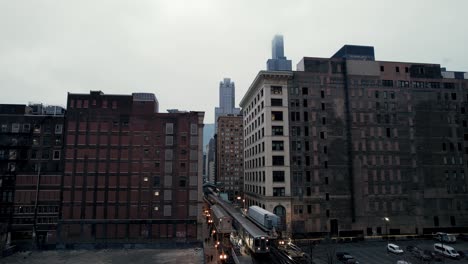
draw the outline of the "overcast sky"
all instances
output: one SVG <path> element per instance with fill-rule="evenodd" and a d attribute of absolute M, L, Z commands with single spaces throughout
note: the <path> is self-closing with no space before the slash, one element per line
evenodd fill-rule
<path fill-rule="evenodd" d="M 343 0 L 327 1 L 246 0 L 126 1 L 108 0 L 76 1 L 0 0 L 0 103 L 24 104 L 31 101 L 52 104 L 65 105 L 67 93 L 87 93 L 91 90 L 100 90 L 108 94 L 129 94 L 133 92 L 151 92 L 158 97 L 161 112 L 173 108 L 196 111 L 205 111 L 205 123 L 213 123 L 214 109 L 218 104 L 218 83 L 225 77 L 229 77 L 236 83 L 236 104 L 238 104 L 259 70 L 265 69 L 267 60 L 271 55 L 271 40 L 276 33 L 284 34 L 285 54 L 295 65 L 304 56 L 329 57 L 344 44 L 374 45 L 377 60 L 423 62 L 438 63 L 450 70 L 468 71 L 468 23 L 467 18 L 468 0 L 388 0 Z"/>

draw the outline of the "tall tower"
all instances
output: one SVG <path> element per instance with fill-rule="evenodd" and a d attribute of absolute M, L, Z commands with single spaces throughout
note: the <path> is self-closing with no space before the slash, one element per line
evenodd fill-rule
<path fill-rule="evenodd" d="M 215 130 L 217 127 L 217 120 L 219 116 L 230 115 L 228 114 L 238 115 L 240 112 L 240 108 L 235 108 L 235 86 L 234 82 L 232 82 L 230 78 L 223 78 L 225 79 L 220 83 L 219 88 L 219 107 L 215 107 Z"/>
<path fill-rule="evenodd" d="M 292 71 L 291 60 L 287 60 L 287 59 L 284 55 L 284 43 L 283 36 L 281 35 L 275 35 L 272 41 L 272 58 L 267 60 L 267 70 L 270 71 Z"/>

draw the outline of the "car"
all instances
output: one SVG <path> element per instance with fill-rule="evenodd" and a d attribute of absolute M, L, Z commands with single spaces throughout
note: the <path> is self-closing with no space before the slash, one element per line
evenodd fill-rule
<path fill-rule="evenodd" d="M 454 234 L 450 234 L 442 232 L 437 232 L 434 236 L 435 240 L 436 240 L 443 243 L 455 243 L 457 238 L 456 237 Z"/>
<path fill-rule="evenodd" d="M 406 248 L 406 251 L 411 252 L 415 251 L 416 250 L 420 248 L 417 247 L 412 245 L 408 245 Z"/>
<path fill-rule="evenodd" d="M 468 250 L 458 250 L 460 251 L 456 251 L 459 253 L 460 257 L 460 259 L 468 259 Z"/>
<path fill-rule="evenodd" d="M 410 264 L 412 263 L 404 260 L 399 260 L 395 263 L 398 264 Z"/>
<path fill-rule="evenodd" d="M 429 261 L 433 258 L 431 256 L 425 253 L 422 249 L 417 248 L 412 251 L 411 250 L 411 254 L 416 258 L 425 261 Z"/>
<path fill-rule="evenodd" d="M 468 234 L 459 234 L 458 237 L 458 239 L 465 241 L 468 241 Z"/>
<path fill-rule="evenodd" d="M 394 244 L 388 244 L 387 247 L 387 252 L 390 252 L 396 254 L 403 254 L 404 252 L 398 245 Z"/>
<path fill-rule="evenodd" d="M 428 250 L 424 250 L 423 253 L 431 257 L 431 259 L 435 260 L 436 262 L 440 262 L 442 261 L 442 257 L 439 255 L 434 251 Z"/>
<path fill-rule="evenodd" d="M 346 252 L 337 252 L 336 255 L 337 259 L 342 263 L 349 264 L 359 264 L 359 263 L 353 256 Z"/>
<path fill-rule="evenodd" d="M 444 244 L 439 243 L 435 243 L 433 247 L 434 247 L 434 251 L 446 257 L 452 258 L 455 259 L 459 259 L 460 257 L 459 253 L 452 247 Z"/>

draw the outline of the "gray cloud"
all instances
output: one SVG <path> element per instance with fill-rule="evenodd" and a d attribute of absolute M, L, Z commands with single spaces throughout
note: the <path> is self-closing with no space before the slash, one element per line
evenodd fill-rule
<path fill-rule="evenodd" d="M 450 69 L 468 71 L 468 55 L 464 51 L 468 38 L 464 13 L 468 8 L 468 1 L 399 0 L 395 1 L 280 1 L 274 0 L 252 1 L 224 1 L 220 0 L 180 1 L 32 1 L 0 1 L 0 103 L 24 103 L 35 101 L 51 104 L 64 104 L 67 92 L 86 92 L 99 89 L 107 93 L 154 92 L 159 99 L 161 110 L 172 108 L 206 111 L 205 122 L 213 122 L 213 109 L 218 103 L 218 83 L 224 77 L 231 77 L 236 83 L 236 102 L 240 100 L 258 71 L 263 69 L 270 54 L 270 43 L 275 32 L 285 35 L 285 53 L 295 64 L 304 56 L 329 57 L 344 44 L 363 44 L 375 46 L 377 60 L 430 62 L 443 64 Z"/>

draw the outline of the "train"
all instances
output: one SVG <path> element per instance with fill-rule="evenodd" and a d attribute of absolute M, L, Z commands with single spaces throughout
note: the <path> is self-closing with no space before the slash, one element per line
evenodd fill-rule
<path fill-rule="evenodd" d="M 233 230 L 232 221 L 232 217 L 227 214 L 224 209 L 223 209 L 218 205 L 215 204 L 211 206 L 211 211 L 213 218 L 213 222 L 217 232 L 221 234 L 230 234 Z"/>
<path fill-rule="evenodd" d="M 265 231 L 260 228 L 256 225 L 249 219 L 245 217 L 242 213 L 235 209 L 225 201 L 218 197 L 212 193 L 207 195 L 206 200 L 213 205 L 211 206 L 217 205 L 224 209 L 229 216 L 232 217 L 232 224 L 233 228 L 237 231 L 238 236 L 242 241 L 243 244 L 254 254 L 258 255 L 267 254 L 270 252 L 271 240 L 269 234 Z"/>
<path fill-rule="evenodd" d="M 272 230 L 273 228 L 278 229 L 280 226 L 281 221 L 280 217 L 258 206 L 250 206 L 247 213 L 248 217 L 252 219 L 255 222 L 268 230 Z"/>

